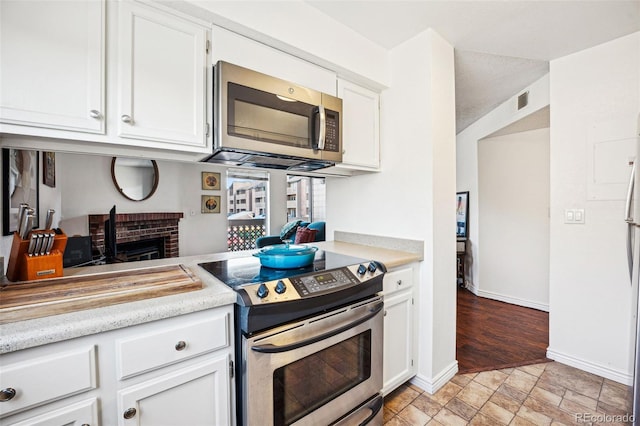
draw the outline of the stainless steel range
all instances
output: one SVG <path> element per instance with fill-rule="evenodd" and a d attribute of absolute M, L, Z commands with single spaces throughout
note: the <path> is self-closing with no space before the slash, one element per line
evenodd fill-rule
<path fill-rule="evenodd" d="M 258 258 L 251 257 L 199 264 L 205 269 L 234 289 L 238 295 L 235 311 L 236 331 L 237 416 L 239 425 L 276 425 L 382 424 L 382 376 L 383 300 L 376 294 L 382 290 L 382 280 L 386 269 L 381 263 L 319 250 L 313 264 L 307 268 L 281 270 L 262 267 Z"/>

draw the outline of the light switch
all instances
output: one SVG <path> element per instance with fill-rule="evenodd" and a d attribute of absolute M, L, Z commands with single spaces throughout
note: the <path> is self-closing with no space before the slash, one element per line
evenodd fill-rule
<path fill-rule="evenodd" d="M 568 210 L 565 210 L 565 223 L 574 223 L 575 221 L 575 210 L 570 209 L 566 209 Z"/>
<path fill-rule="evenodd" d="M 585 224 L 585 209 L 565 209 L 565 218 L 564 223 L 569 224 Z"/>

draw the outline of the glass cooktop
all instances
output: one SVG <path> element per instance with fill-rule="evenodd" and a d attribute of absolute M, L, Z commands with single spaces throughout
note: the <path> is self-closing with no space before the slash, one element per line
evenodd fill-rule
<path fill-rule="evenodd" d="M 265 282 L 320 271 L 330 270 L 361 263 L 368 263 L 368 260 L 321 250 L 317 250 L 313 264 L 307 267 L 292 269 L 275 269 L 261 266 L 259 258 L 250 255 L 246 257 L 236 258 L 226 260 L 203 263 L 198 264 L 214 276 L 229 286 L 235 289 L 244 284 Z"/>

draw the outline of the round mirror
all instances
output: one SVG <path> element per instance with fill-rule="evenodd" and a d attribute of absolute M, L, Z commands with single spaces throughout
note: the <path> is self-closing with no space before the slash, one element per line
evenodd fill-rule
<path fill-rule="evenodd" d="M 157 164 L 154 160 L 127 158 L 121 158 L 113 157 L 111 165 L 111 173 L 114 184 L 121 194 L 128 199 L 135 201 L 141 201 L 149 198 L 156 190 L 158 184 L 159 176 Z"/>

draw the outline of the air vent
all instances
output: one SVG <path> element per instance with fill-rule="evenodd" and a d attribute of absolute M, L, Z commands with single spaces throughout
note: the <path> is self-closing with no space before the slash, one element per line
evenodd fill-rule
<path fill-rule="evenodd" d="M 528 99 L 529 91 L 527 91 L 518 96 L 518 105 L 517 109 L 520 110 L 528 105 Z"/>

